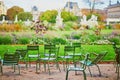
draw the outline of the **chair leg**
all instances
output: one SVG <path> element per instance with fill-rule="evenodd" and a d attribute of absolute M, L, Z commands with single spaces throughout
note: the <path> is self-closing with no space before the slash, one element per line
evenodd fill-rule
<path fill-rule="evenodd" d="M 43 61 L 44 65 L 44 70 L 46 73 L 46 61 Z"/>
<path fill-rule="evenodd" d="M 68 80 L 69 69 L 68 71 L 67 69 L 66 74 L 66 80 Z"/>
<path fill-rule="evenodd" d="M 99 72 L 99 76 L 101 76 L 101 72 L 99 66 L 96 64 L 97 67 Z"/>
<path fill-rule="evenodd" d="M 86 74 L 84 70 L 83 69 L 84 80 L 88 80 L 86 78 Z"/>
<path fill-rule="evenodd" d="M 26 60 L 24 60 L 25 66 L 27 70 L 28 68 L 28 64 Z"/>
<path fill-rule="evenodd" d="M 29 66 L 30 68 L 31 66 L 31 62 L 30 61 L 31 61 L 29 56 Z"/>
<path fill-rule="evenodd" d="M 56 66 L 58 70 L 59 68 L 60 73 L 61 71 L 61 70 L 59 66 L 58 60 L 55 60 Z"/>
<path fill-rule="evenodd" d="M 19 76 L 20 74 L 20 65 L 18 64 Z"/>
<path fill-rule="evenodd" d="M 65 61 L 63 59 L 63 69 L 65 72 Z"/>
<path fill-rule="evenodd" d="M 116 65 L 118 65 L 117 68 L 117 80 L 119 80 L 119 64 Z"/>
<path fill-rule="evenodd" d="M 13 65 L 14 71 L 15 73 L 15 65 Z"/>
<path fill-rule="evenodd" d="M 36 74 L 38 72 L 38 68 L 37 64 L 38 62 L 36 60 Z"/>
<path fill-rule="evenodd" d="M 48 62 L 47 65 L 48 63 L 48 68 L 49 74 L 50 76 L 50 71 L 49 60 Z"/>
<path fill-rule="evenodd" d="M 88 69 L 90 73 L 90 74 L 92 78 L 92 74 L 89 66 L 88 65 Z"/>
<path fill-rule="evenodd" d="M 1 66 L 0 64 L 0 71 L 2 75 L 3 73 L 2 64 Z"/>

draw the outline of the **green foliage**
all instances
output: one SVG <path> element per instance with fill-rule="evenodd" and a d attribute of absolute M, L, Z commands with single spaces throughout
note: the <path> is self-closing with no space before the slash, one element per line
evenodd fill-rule
<path fill-rule="evenodd" d="M 11 44 L 12 42 L 12 41 L 11 37 L 7 36 L 0 36 L 0 44 Z"/>
<path fill-rule="evenodd" d="M 69 30 L 71 30 L 73 26 L 73 22 L 69 21 L 67 22 L 65 22 L 64 29 L 68 31 Z"/>
<path fill-rule="evenodd" d="M 66 44 L 66 40 L 62 38 L 58 38 L 56 37 L 54 38 L 50 41 L 54 44 Z"/>
<path fill-rule="evenodd" d="M 30 42 L 29 43 L 29 38 L 25 37 L 20 37 L 22 38 L 19 38 L 17 43 L 20 44 L 29 44 Z"/>
<path fill-rule="evenodd" d="M 114 42 L 116 44 L 120 44 L 120 38 L 118 37 L 112 37 L 114 38 L 109 38 L 109 41 Z"/>
<path fill-rule="evenodd" d="M 20 12 L 22 13 L 18 13 L 18 20 L 27 21 L 27 19 L 32 20 L 32 14 L 29 12 Z"/>
<path fill-rule="evenodd" d="M 63 19 L 64 22 L 69 21 L 76 21 L 77 19 L 77 18 L 73 13 L 65 11 L 62 11 L 61 15 Z"/>
<path fill-rule="evenodd" d="M 10 20 L 14 20 L 16 15 L 18 15 L 18 13 L 23 12 L 24 12 L 24 9 L 19 7 L 20 6 L 14 6 L 10 8 L 7 10 L 7 15 L 9 19 Z"/>
<path fill-rule="evenodd" d="M 55 23 L 56 22 L 55 18 L 56 20 L 57 11 L 55 10 L 49 10 L 45 11 L 45 12 L 41 14 L 40 19 L 40 20 L 44 21 L 45 20 L 52 23 Z"/>
<path fill-rule="evenodd" d="M 96 13 L 93 14 L 88 14 L 87 16 L 87 20 L 91 18 L 92 15 L 93 15 L 97 16 L 97 20 L 100 21 L 101 21 L 100 16 L 100 14 L 94 14 Z"/>
<path fill-rule="evenodd" d="M 93 42 L 101 39 L 101 36 L 100 36 L 93 34 L 89 34 L 88 36 L 91 42 Z"/>
<path fill-rule="evenodd" d="M 56 22 L 56 18 L 57 14 L 58 14 L 56 10 L 50 10 L 52 11 L 48 10 L 47 11 L 43 13 L 40 17 L 40 20 L 44 21 L 45 20 L 49 22 L 54 23 Z M 76 17 L 73 13 L 65 11 L 62 11 L 61 13 L 61 17 L 62 17 L 64 22 L 69 21 L 76 21 L 78 19 L 77 16 Z"/>

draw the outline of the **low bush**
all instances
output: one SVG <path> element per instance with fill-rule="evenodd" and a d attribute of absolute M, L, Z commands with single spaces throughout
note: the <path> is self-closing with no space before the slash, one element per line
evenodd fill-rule
<path fill-rule="evenodd" d="M 54 38 L 50 41 L 54 44 L 66 44 L 66 40 L 62 38 L 58 38 L 56 37 Z"/>
<path fill-rule="evenodd" d="M 29 38 L 25 37 L 20 37 L 22 38 L 19 38 L 17 43 L 20 44 L 29 44 L 30 42 Z"/>
<path fill-rule="evenodd" d="M 10 36 L 0 36 L 0 44 L 12 44 L 12 40 Z"/>

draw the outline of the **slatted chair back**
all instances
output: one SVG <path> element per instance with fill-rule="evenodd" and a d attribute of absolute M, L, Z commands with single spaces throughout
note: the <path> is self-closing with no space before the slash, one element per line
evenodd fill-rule
<path fill-rule="evenodd" d="M 39 50 L 39 45 L 28 45 L 27 48 L 27 50 Z"/>
<path fill-rule="evenodd" d="M 10 54 L 6 53 L 4 54 L 3 65 L 8 65 L 6 64 L 10 65 L 8 64 L 13 64 L 17 65 L 19 61 L 19 57 L 18 53 L 20 53 L 16 51 L 15 54 Z"/>
<path fill-rule="evenodd" d="M 60 47 L 52 47 L 49 51 L 49 59 L 51 57 L 58 58 L 59 48 Z M 54 54 L 54 56 L 52 55 L 50 54 Z"/>
<path fill-rule="evenodd" d="M 25 58 L 26 55 L 28 51 L 25 49 L 16 49 L 17 52 L 18 50 L 20 58 Z"/>
<path fill-rule="evenodd" d="M 73 46 L 76 48 L 81 48 L 81 43 L 77 42 L 72 43 L 72 47 Z"/>
<path fill-rule="evenodd" d="M 40 55 L 39 52 L 39 45 L 28 45 L 27 48 L 28 53 L 30 51 L 37 51 L 37 54 Z"/>
<path fill-rule="evenodd" d="M 64 49 L 64 56 L 68 55 L 69 53 L 73 53 L 74 56 L 75 52 L 75 47 L 73 46 L 65 46 Z"/>
<path fill-rule="evenodd" d="M 99 53 L 95 59 L 93 60 L 91 64 L 96 64 L 102 60 L 107 53 L 107 51 L 105 51 L 100 53 Z"/>
<path fill-rule="evenodd" d="M 49 52 L 50 49 L 55 47 L 55 45 L 49 44 L 45 44 L 44 47 L 44 51 L 45 53 L 48 49 Z"/>
<path fill-rule="evenodd" d="M 52 44 L 45 44 L 44 47 L 44 56 L 49 56 L 49 50 L 56 47 L 56 45 Z M 54 54 L 50 54 L 53 55 L 54 57 Z"/>

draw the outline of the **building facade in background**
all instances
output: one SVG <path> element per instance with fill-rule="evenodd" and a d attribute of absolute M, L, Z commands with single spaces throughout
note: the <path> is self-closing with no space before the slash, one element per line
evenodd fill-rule
<path fill-rule="evenodd" d="M 120 22 L 120 2 L 118 0 L 116 4 L 111 4 L 111 0 L 110 1 L 109 6 L 107 8 L 107 19 L 106 20 L 108 25 L 110 22 Z"/>
<path fill-rule="evenodd" d="M 81 16 L 82 15 L 79 7 L 77 2 L 74 2 L 68 1 L 64 7 L 65 10 L 71 12 L 75 15 L 77 16 Z"/>

